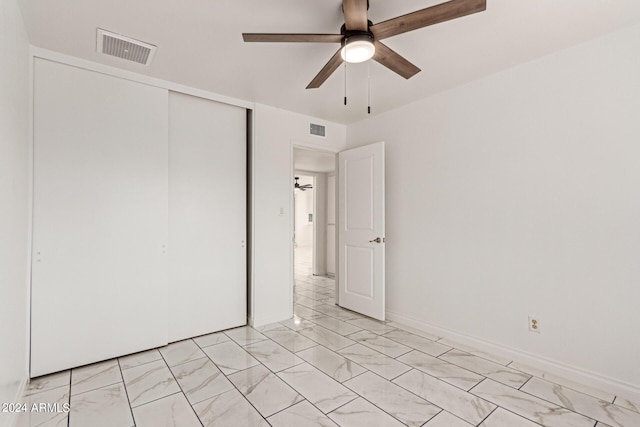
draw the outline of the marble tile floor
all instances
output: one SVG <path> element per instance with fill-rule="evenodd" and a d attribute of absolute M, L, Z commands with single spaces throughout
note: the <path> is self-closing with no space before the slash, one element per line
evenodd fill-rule
<path fill-rule="evenodd" d="M 304 267 L 303 272 L 295 274 L 296 316 L 292 319 L 258 328 L 242 327 L 186 340 L 163 347 L 54 374 L 32 380 L 25 391 L 24 402 L 70 404 L 70 412 L 23 413 L 17 419 L 17 426 L 124 427 L 203 426 L 246 427 L 257 426 L 288 427 L 322 426 L 359 427 L 393 426 L 458 427 L 640 427 L 640 403 L 544 374 L 513 361 L 480 352 L 394 322 L 379 322 L 339 308 L 328 300 L 333 298 L 334 281 L 328 278 L 308 276 Z"/>

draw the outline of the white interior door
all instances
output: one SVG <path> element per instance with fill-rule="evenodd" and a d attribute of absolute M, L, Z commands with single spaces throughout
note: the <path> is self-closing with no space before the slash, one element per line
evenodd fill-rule
<path fill-rule="evenodd" d="M 339 153 L 338 220 L 339 231 L 338 236 L 338 304 L 343 307 L 379 320 L 385 320 L 385 249 L 384 238 L 385 234 L 384 149 L 384 141 Z"/>
<path fill-rule="evenodd" d="M 35 59 L 34 116 L 34 185 L 31 326 L 31 373 L 33 377 L 167 344 L 167 261 L 166 257 L 168 188 L 167 91 L 162 89 L 41 59 Z"/>
<path fill-rule="evenodd" d="M 246 109 L 170 91 L 169 98 L 169 342 L 247 324 L 246 276 Z"/>

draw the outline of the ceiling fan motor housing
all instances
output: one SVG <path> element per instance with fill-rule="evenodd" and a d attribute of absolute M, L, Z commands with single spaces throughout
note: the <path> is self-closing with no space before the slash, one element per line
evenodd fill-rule
<path fill-rule="evenodd" d="M 343 47 L 348 44 L 358 41 L 366 41 L 372 43 L 374 42 L 374 37 L 372 33 L 368 31 L 347 31 L 343 39 L 342 44 Z"/>
<path fill-rule="evenodd" d="M 373 22 L 369 20 L 367 20 L 367 31 L 347 30 L 346 28 L 346 24 L 342 24 L 340 28 L 340 34 L 345 35 L 343 36 L 348 37 L 355 34 L 370 34 L 373 38 L 373 35 L 369 29 L 372 25 L 373 27 Z"/>

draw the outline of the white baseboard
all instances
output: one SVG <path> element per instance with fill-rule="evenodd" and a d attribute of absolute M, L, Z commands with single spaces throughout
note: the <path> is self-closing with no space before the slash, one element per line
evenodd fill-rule
<path fill-rule="evenodd" d="M 636 385 L 590 371 L 573 367 L 558 361 L 546 358 L 540 356 L 474 337 L 396 313 L 387 311 L 386 316 L 388 320 L 394 321 L 428 333 L 464 344 L 490 354 L 510 359 L 514 362 L 525 364 L 542 372 L 553 375 L 590 388 L 605 391 L 616 396 L 638 402 L 640 398 L 640 385 Z"/>

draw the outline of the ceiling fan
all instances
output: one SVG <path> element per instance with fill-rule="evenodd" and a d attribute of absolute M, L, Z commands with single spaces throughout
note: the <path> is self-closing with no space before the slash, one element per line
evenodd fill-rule
<path fill-rule="evenodd" d="M 453 0 L 423 9 L 382 22 L 375 24 L 368 20 L 369 0 L 343 0 L 342 9 L 346 20 L 339 34 L 293 34 L 271 33 L 243 33 L 244 42 L 300 42 L 323 43 L 340 43 L 341 47 L 332 57 L 306 88 L 319 88 L 344 61 L 352 63 L 363 62 L 372 58 L 396 73 L 407 79 L 418 73 L 420 69 L 384 44 L 380 40 L 414 30 L 486 10 L 486 0 Z"/>
<path fill-rule="evenodd" d="M 311 189 L 313 188 L 311 184 L 308 184 L 300 185 L 298 181 L 299 179 L 299 177 L 295 177 L 294 190 L 306 191 L 307 189 Z"/>

